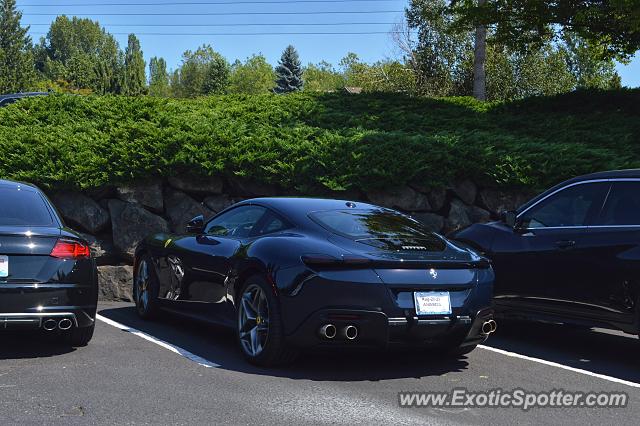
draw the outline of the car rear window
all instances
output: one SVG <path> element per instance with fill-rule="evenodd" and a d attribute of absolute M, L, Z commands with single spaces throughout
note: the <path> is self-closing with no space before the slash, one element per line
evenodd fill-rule
<path fill-rule="evenodd" d="M 317 223 L 332 232 L 355 240 L 374 239 L 394 239 L 417 238 L 432 239 L 438 242 L 442 241 L 427 230 L 418 222 L 404 215 L 388 209 L 378 209 L 364 210 L 353 209 L 349 210 L 340 210 L 322 211 L 311 213 L 310 217 Z"/>
<path fill-rule="evenodd" d="M 7 225 L 49 226 L 55 223 L 41 195 L 34 191 L 0 187 L 0 226 Z"/>

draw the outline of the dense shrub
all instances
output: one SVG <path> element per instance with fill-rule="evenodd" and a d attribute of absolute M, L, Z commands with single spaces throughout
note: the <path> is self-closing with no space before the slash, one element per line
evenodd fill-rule
<path fill-rule="evenodd" d="M 384 188 L 416 180 L 432 186 L 467 176 L 482 183 L 539 189 L 574 175 L 598 170 L 640 167 L 640 89 L 609 92 L 578 92 L 550 98 L 537 98 L 511 103 L 481 103 L 469 98 L 426 99 L 412 98 L 399 94 L 371 94 L 352 96 L 340 94 L 310 94 L 208 97 L 194 100 L 181 100 L 146 97 L 87 96 L 60 95 L 28 99 L 0 109 L 0 177 L 29 181 L 48 187 L 92 187 L 152 177 L 183 174 L 204 175 L 242 175 L 311 193 L 323 186 L 333 189 Z"/>

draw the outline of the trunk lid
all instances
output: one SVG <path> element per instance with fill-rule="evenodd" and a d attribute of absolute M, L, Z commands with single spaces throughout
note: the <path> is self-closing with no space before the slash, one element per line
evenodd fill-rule
<path fill-rule="evenodd" d="M 0 260 L 3 264 L 0 268 L 0 286 L 4 283 L 38 283 L 50 281 L 58 272 L 60 260 L 49 256 L 58 239 L 61 235 L 61 230 L 56 227 L 34 227 L 0 226 Z"/>

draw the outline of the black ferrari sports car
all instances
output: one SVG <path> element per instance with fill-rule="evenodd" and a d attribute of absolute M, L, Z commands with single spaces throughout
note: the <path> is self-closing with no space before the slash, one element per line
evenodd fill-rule
<path fill-rule="evenodd" d="M 91 258 L 89 246 L 78 233 L 66 227 L 51 203 L 39 189 L 29 184 L 0 180 L 0 329 L 39 329 L 58 334 L 73 346 L 84 346 L 88 344 L 94 332 L 98 293 L 96 262 Z"/>
<path fill-rule="evenodd" d="M 261 198 L 237 203 L 207 221 L 201 216 L 190 221 L 185 235 L 159 234 L 150 236 L 137 246 L 134 271 L 134 295 L 139 316 L 149 318 L 164 310 L 235 328 L 242 353 L 251 362 L 261 365 L 281 364 L 292 360 L 299 349 L 313 347 L 377 347 L 406 346 L 431 348 L 458 355 L 469 352 L 495 330 L 491 301 L 494 276 L 490 262 L 470 249 L 426 230 L 416 221 L 396 211 L 360 202 L 299 198 Z"/>

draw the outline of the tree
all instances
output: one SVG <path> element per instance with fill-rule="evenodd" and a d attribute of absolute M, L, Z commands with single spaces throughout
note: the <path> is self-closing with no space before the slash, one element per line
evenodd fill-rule
<path fill-rule="evenodd" d="M 620 76 L 617 74 L 614 61 L 610 59 L 601 59 L 605 56 L 602 51 L 603 47 L 600 45 L 596 45 L 572 33 L 566 32 L 563 36 L 563 42 L 566 47 L 567 53 L 567 62 L 569 70 L 574 76 L 576 80 L 577 88 L 595 88 L 604 89 L 619 88 L 621 84 Z"/>
<path fill-rule="evenodd" d="M 23 91 L 30 88 L 34 84 L 36 75 L 34 68 L 34 63 L 31 39 L 27 34 L 28 28 L 21 27 L 20 22 L 23 15 L 16 8 L 16 4 L 15 0 L 0 0 L 0 93 L 5 92 L 14 92 Z"/>
<path fill-rule="evenodd" d="M 129 34 L 127 47 L 125 51 L 124 70 L 123 93 L 132 96 L 136 96 L 144 93 L 146 89 L 146 78 L 145 71 L 146 65 L 138 38 L 133 34 Z"/>
<path fill-rule="evenodd" d="M 348 53 L 340 62 L 346 85 L 349 86 L 359 87 L 366 92 L 401 92 L 414 93 L 416 89 L 415 75 L 411 67 L 398 61 L 390 60 L 385 60 L 370 64 L 361 62 L 356 53 Z"/>
<path fill-rule="evenodd" d="M 74 17 L 70 19 L 65 16 L 58 16 L 52 24 L 46 37 L 42 39 L 36 50 L 36 68 L 41 72 L 43 76 L 53 81 L 61 80 L 72 87 L 83 89 L 90 89 L 98 94 L 122 92 L 122 83 L 124 79 L 124 56 L 114 37 L 104 30 L 98 22 Z"/>
<path fill-rule="evenodd" d="M 485 66 L 486 58 L 487 36 L 487 28 L 481 24 L 476 24 L 475 30 L 474 53 L 473 86 L 473 94 L 476 99 L 482 100 L 486 100 L 486 81 Z M 486 2 L 486 0 L 477 0 L 478 7 L 482 7 Z"/>
<path fill-rule="evenodd" d="M 273 68 L 267 61 L 265 57 L 261 55 L 253 55 L 243 63 L 238 60 L 231 66 L 229 92 L 234 93 L 255 94 L 266 93 L 272 91 L 275 85 L 275 76 Z"/>
<path fill-rule="evenodd" d="M 451 0 L 450 11 L 456 16 L 456 27 L 467 28 L 479 24 L 493 27 L 495 40 L 515 50 L 525 50 L 532 46 L 539 47 L 550 39 L 559 39 L 568 32 L 575 34 L 590 43 L 601 47 L 600 59 L 626 59 L 640 49 L 640 6 L 637 0 L 559 0 L 555 1 L 543 0 L 487 0 L 486 5 L 477 5 L 474 0 Z"/>
<path fill-rule="evenodd" d="M 301 90 L 303 86 L 302 68 L 298 53 L 292 45 L 289 45 L 284 51 L 279 62 L 279 64 L 276 68 L 276 82 L 275 93 L 287 93 Z"/>
<path fill-rule="evenodd" d="M 177 83 L 179 87 L 176 92 L 185 97 L 194 97 L 209 94 L 217 94 L 224 93 L 228 87 L 230 68 L 228 62 L 217 52 L 209 45 L 203 45 L 195 51 L 186 51 L 183 55 L 182 65 L 179 71 Z"/>
<path fill-rule="evenodd" d="M 325 61 L 322 61 L 317 64 L 309 64 L 304 70 L 303 74 L 304 86 L 303 85 L 305 91 L 319 92 L 330 92 L 340 89 L 345 86 L 346 82 L 344 76 L 329 63 Z"/>
<path fill-rule="evenodd" d="M 149 63 L 149 95 L 154 96 L 165 97 L 169 96 L 170 88 L 166 62 L 163 58 L 153 57 Z"/>

